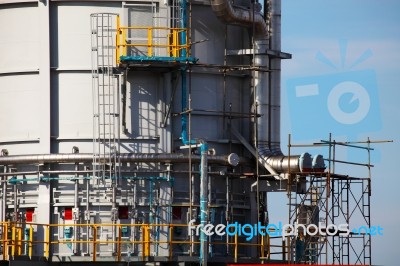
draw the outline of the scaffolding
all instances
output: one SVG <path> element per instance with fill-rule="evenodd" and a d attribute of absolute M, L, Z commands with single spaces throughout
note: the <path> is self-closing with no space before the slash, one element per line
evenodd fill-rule
<path fill-rule="evenodd" d="M 289 263 L 324 264 L 352 264 L 371 265 L 372 261 L 371 243 L 372 239 L 370 231 L 371 225 L 371 170 L 372 166 L 371 161 L 371 143 L 379 143 L 384 141 L 373 141 L 369 140 L 356 142 L 340 142 L 333 140 L 331 133 L 328 140 L 308 145 L 291 143 L 290 136 L 288 147 L 290 152 L 292 148 L 307 147 L 315 148 L 322 147 L 328 148 L 328 156 L 325 160 L 329 165 L 324 173 L 290 173 L 287 186 L 289 225 L 318 225 L 304 233 L 304 228 L 299 227 L 298 232 L 287 237 L 287 255 Z M 357 162 L 341 160 L 338 150 L 341 148 L 361 150 L 365 152 L 367 156 L 366 162 Z M 344 166 L 359 167 L 356 176 L 345 174 L 339 174 Z M 341 223 L 348 226 L 340 227 Z M 359 173 L 364 173 L 360 178 Z"/>

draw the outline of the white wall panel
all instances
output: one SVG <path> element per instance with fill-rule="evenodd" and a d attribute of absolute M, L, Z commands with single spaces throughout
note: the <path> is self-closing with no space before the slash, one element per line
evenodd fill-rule
<path fill-rule="evenodd" d="M 39 38 L 38 23 L 38 10 L 37 3 L 21 4 L 6 7 L 1 5 L 0 12 L 0 72 L 5 72 L 38 69 L 38 49 L 40 49 L 38 42 Z"/>
<path fill-rule="evenodd" d="M 92 89 L 92 79 L 90 74 L 86 73 L 59 73 L 58 78 L 58 103 L 59 123 L 58 136 L 62 138 L 67 138 L 92 137 L 93 114 Z"/>
<path fill-rule="evenodd" d="M 65 2 L 52 2 L 57 5 L 52 8 L 52 18 L 54 27 L 53 32 L 53 41 L 57 42 L 58 54 L 52 61 L 55 67 L 66 68 L 82 68 L 91 69 L 91 37 L 90 14 L 95 13 L 107 12 L 110 13 L 121 13 L 121 2 Z"/>
<path fill-rule="evenodd" d="M 38 75 L 32 75 L 18 75 L 0 76 L 0 105 L 1 109 L 0 114 L 0 119 L 1 123 L 0 130 L 0 137 L 1 141 L 10 140 L 39 138 L 40 119 L 38 95 L 39 88 L 38 79 Z"/>

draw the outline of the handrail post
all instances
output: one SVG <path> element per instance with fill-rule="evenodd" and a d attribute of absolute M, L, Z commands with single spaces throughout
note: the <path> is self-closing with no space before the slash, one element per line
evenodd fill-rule
<path fill-rule="evenodd" d="M 44 252 L 45 252 L 44 256 L 48 259 L 49 259 L 50 241 L 50 232 L 49 234 L 50 229 L 50 225 L 46 225 L 45 228 L 45 247 Z"/>
<path fill-rule="evenodd" d="M 16 246 L 15 240 L 16 242 L 15 235 L 15 224 L 13 224 L 12 228 L 11 243 L 12 247 L 11 245 L 11 256 L 14 256 L 15 254 L 15 244 Z"/>
<path fill-rule="evenodd" d="M 120 49 L 120 36 L 121 32 L 120 25 L 120 19 L 119 15 L 117 15 L 116 20 L 116 66 L 118 66 L 120 62 L 120 53 L 119 55 Z"/>
<path fill-rule="evenodd" d="M 261 247 L 260 253 L 261 257 L 265 257 L 264 246 L 264 238 L 266 237 L 261 234 L 261 238 L 260 249 Z"/>
<path fill-rule="evenodd" d="M 92 242 L 93 250 L 93 258 L 92 258 L 95 263 L 96 260 L 97 250 L 95 249 L 97 249 L 96 245 L 97 239 L 97 226 L 95 225 L 93 225 L 93 244 Z"/>
<path fill-rule="evenodd" d="M 28 255 L 30 259 L 32 256 L 33 236 L 33 230 L 32 225 L 30 225 L 29 230 L 29 235 L 28 250 Z"/>
<path fill-rule="evenodd" d="M 18 227 L 18 235 L 17 244 L 18 242 L 17 249 L 17 255 L 21 255 L 22 253 L 22 242 L 23 244 L 22 239 L 22 226 L 20 227 Z"/>
<path fill-rule="evenodd" d="M 173 251 L 173 226 L 170 226 L 169 229 L 169 257 L 170 261 L 172 259 Z"/>
<path fill-rule="evenodd" d="M 122 47 L 123 47 L 122 51 L 122 55 L 125 55 L 126 57 L 127 53 L 127 45 L 126 36 L 126 32 L 128 29 L 121 27 L 122 35 Z"/>
<path fill-rule="evenodd" d="M 4 236 L 3 247 L 3 260 L 7 260 L 8 258 L 8 223 L 7 221 L 4 225 L 4 229 L 3 234 L 4 234 L 3 238 Z"/>
<path fill-rule="evenodd" d="M 234 239 L 234 257 L 235 263 L 237 262 L 238 254 L 238 234 L 235 234 Z"/>
<path fill-rule="evenodd" d="M 152 29 L 150 26 L 148 29 L 148 55 L 150 58 L 153 54 L 152 49 Z"/>
<path fill-rule="evenodd" d="M 173 42 L 172 42 L 173 44 L 172 49 L 173 47 L 172 53 L 173 57 L 177 57 L 178 55 L 177 49 L 178 49 L 177 47 L 178 33 L 176 29 L 174 29 L 173 32 Z"/>
<path fill-rule="evenodd" d="M 147 225 L 143 225 L 142 229 L 143 239 L 142 238 L 143 248 L 142 252 L 143 256 L 143 261 L 146 257 L 150 256 L 150 233 L 149 226 Z"/>

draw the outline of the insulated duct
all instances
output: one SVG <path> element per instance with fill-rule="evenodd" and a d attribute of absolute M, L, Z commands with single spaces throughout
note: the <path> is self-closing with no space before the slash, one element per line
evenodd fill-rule
<path fill-rule="evenodd" d="M 259 160 L 265 165 L 265 163 L 273 168 L 277 173 L 296 172 L 309 172 L 313 168 L 311 155 L 307 153 L 288 157 L 283 155 L 280 146 L 280 75 L 280 62 L 281 58 L 269 58 L 266 52 L 269 49 L 280 51 L 281 47 L 281 0 L 275 0 L 269 1 L 271 7 L 263 7 L 271 9 L 271 37 L 267 23 L 261 14 L 251 9 L 243 9 L 232 5 L 230 0 L 211 0 L 211 6 L 218 19 L 227 24 L 232 24 L 255 28 L 254 37 L 254 65 L 270 69 L 271 73 L 260 71 L 254 71 L 255 102 L 254 104 L 258 113 L 261 117 L 256 129 L 257 135 L 254 139 L 254 146 L 257 147 Z M 324 168 L 320 164 L 318 168 Z"/>
<path fill-rule="evenodd" d="M 253 10 L 237 6 L 233 7 L 230 0 L 211 0 L 211 5 L 212 9 L 216 15 L 220 20 L 226 24 L 240 25 L 243 26 L 252 27 L 254 21 L 255 29 L 255 36 L 259 39 L 265 38 L 266 40 L 268 37 L 268 27 L 262 15 L 257 12 L 253 12 Z M 254 18 L 252 17 L 254 13 Z"/>

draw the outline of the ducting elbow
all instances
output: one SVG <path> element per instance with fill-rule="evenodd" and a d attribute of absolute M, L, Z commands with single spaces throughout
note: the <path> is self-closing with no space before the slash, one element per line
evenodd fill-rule
<path fill-rule="evenodd" d="M 213 11 L 217 17 L 220 21 L 226 24 L 246 26 L 247 27 L 252 27 L 254 21 L 255 29 L 255 35 L 260 39 L 264 39 L 268 38 L 268 33 L 269 33 L 267 24 L 265 20 L 261 14 L 252 10 L 247 9 L 239 7 L 234 7 L 230 0 L 211 0 L 211 6 Z M 254 12 L 254 17 L 252 16 Z"/>
<path fill-rule="evenodd" d="M 260 153 L 260 157 L 264 160 L 278 173 L 307 173 L 312 171 L 313 167 L 312 158 L 310 154 L 306 152 L 299 155 L 290 156 L 278 155 L 273 155 L 270 151 L 269 154 L 264 149 L 264 152 Z"/>
<path fill-rule="evenodd" d="M 317 155 L 314 156 L 312 162 L 312 168 L 313 172 L 315 172 L 319 173 L 324 172 L 326 168 L 324 160 L 322 155 L 317 154 Z"/>

